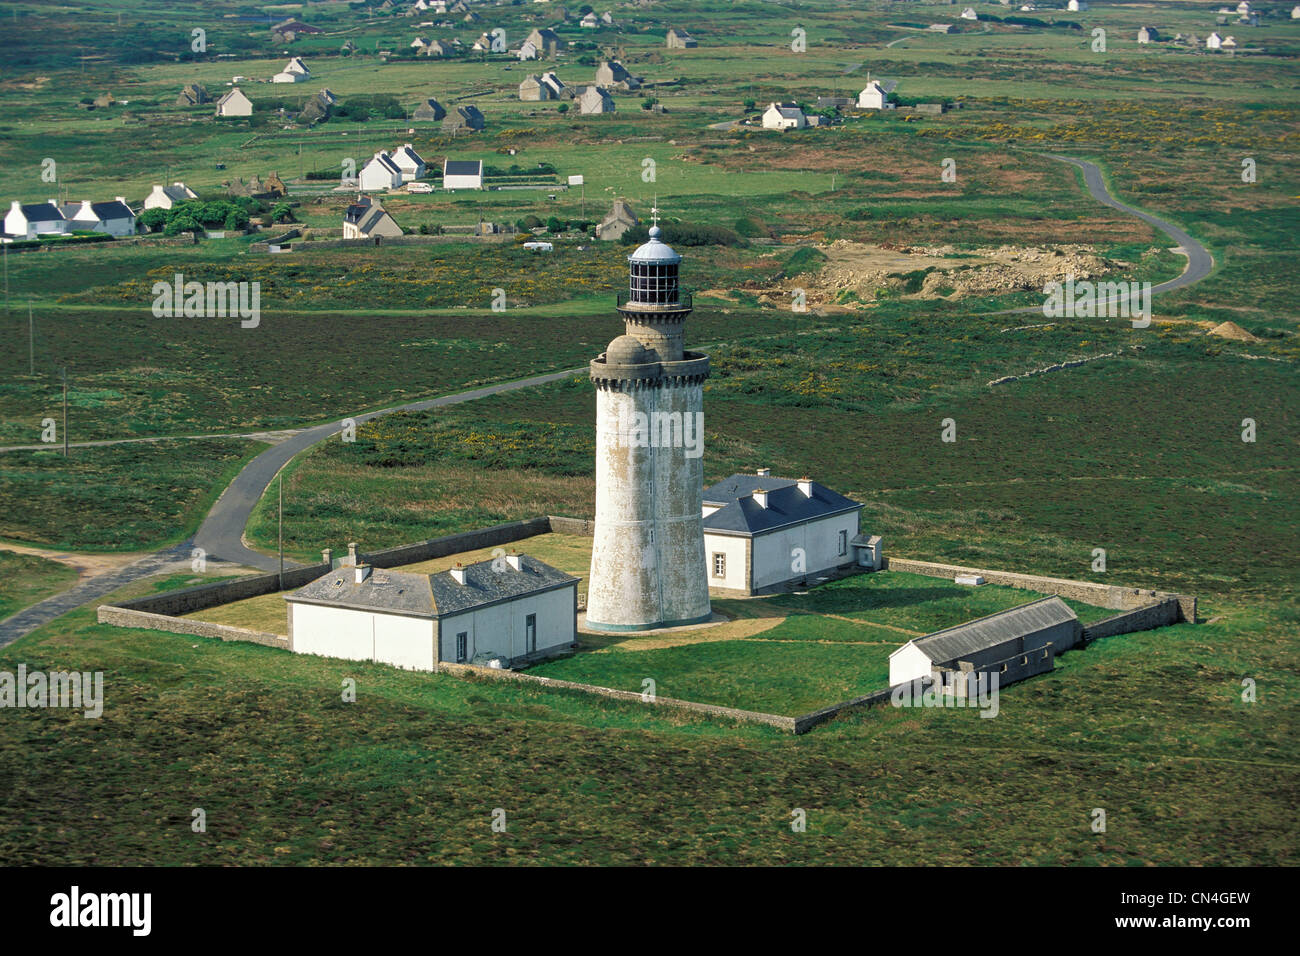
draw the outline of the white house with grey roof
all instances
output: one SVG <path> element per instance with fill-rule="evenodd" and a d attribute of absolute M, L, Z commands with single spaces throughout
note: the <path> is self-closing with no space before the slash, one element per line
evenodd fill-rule
<path fill-rule="evenodd" d="M 111 201 L 95 202 L 88 200 L 63 206 L 61 210 L 68 223 L 69 231 L 102 233 L 113 236 L 122 237 L 134 235 L 136 231 L 136 215 L 127 204 L 124 197 L 120 196 Z"/>
<path fill-rule="evenodd" d="M 358 177 L 359 189 L 366 191 L 379 191 L 399 188 L 403 181 L 402 170 L 387 152 L 381 151 L 374 154 L 361 170 Z"/>
<path fill-rule="evenodd" d="M 807 124 L 807 119 L 801 108 L 796 103 L 779 103 L 773 102 L 762 115 L 762 124 L 765 129 L 804 129 Z"/>
<path fill-rule="evenodd" d="M 421 178 L 426 174 L 427 168 L 425 161 L 414 149 L 412 143 L 406 143 L 391 154 L 390 159 L 399 168 L 403 182 L 411 182 Z"/>
<path fill-rule="evenodd" d="M 443 190 L 470 189 L 483 189 L 483 160 L 455 160 L 445 159 L 443 170 Z"/>
<path fill-rule="evenodd" d="M 746 594 L 768 593 L 792 585 L 801 585 L 855 567 L 874 570 L 880 566 L 880 537 L 860 534 L 860 504 L 806 477 L 797 480 L 772 477 L 768 468 L 753 474 L 735 474 L 703 491 L 703 504 L 706 573 L 710 590 Z"/>
<path fill-rule="evenodd" d="M 1044 598 L 909 641 L 890 654 L 890 685 L 894 686 L 928 678 L 937 673 L 998 673 L 1001 685 L 1053 669 L 1055 656 L 1076 645 L 1080 640 L 1081 626 L 1075 614 L 1060 597 Z"/>
<path fill-rule="evenodd" d="M 6 236 L 21 239 L 34 239 L 39 236 L 62 235 L 69 231 L 69 224 L 65 216 L 55 201 L 51 199 L 48 203 L 25 204 L 13 201 L 4 221 L 4 232 Z"/>
<path fill-rule="evenodd" d="M 177 202 L 198 199 L 197 193 L 191 189 L 183 182 L 175 182 L 170 185 L 153 185 L 149 194 L 144 200 L 142 207 L 146 210 L 154 208 L 169 209 Z"/>
<path fill-rule="evenodd" d="M 362 196 L 345 210 L 342 231 L 343 239 L 364 239 L 392 237 L 399 237 L 404 234 L 401 228 L 379 202 L 368 196 Z"/>
<path fill-rule="evenodd" d="M 571 648 L 576 639 L 577 579 L 530 556 L 513 554 L 432 574 L 384 570 L 361 564 L 340 566 L 287 596 L 290 644 L 294 652 L 388 664 L 412 670 L 436 671 L 441 662 L 509 666 L 547 657 Z"/>

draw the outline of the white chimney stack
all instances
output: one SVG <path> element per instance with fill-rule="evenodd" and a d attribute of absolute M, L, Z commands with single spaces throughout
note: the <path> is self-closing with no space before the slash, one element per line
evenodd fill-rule
<path fill-rule="evenodd" d="M 765 509 L 768 507 L 768 492 L 763 489 L 757 489 L 753 491 L 752 496 L 756 503 L 761 507 Z"/>
<path fill-rule="evenodd" d="M 466 582 L 465 569 L 461 564 L 457 563 L 454 567 L 450 569 L 450 573 L 453 579 L 459 584 L 464 585 Z"/>
<path fill-rule="evenodd" d="M 756 471 L 756 476 L 766 477 L 770 477 L 771 473 L 770 468 L 761 468 Z"/>
<path fill-rule="evenodd" d="M 512 553 L 507 555 L 506 559 L 509 566 L 515 570 L 522 570 L 521 561 L 521 555 L 517 553 Z"/>
<path fill-rule="evenodd" d="M 372 569 L 371 566 L 364 564 L 359 564 L 355 566 L 355 583 L 359 584 L 364 583 L 370 577 Z"/>
<path fill-rule="evenodd" d="M 799 490 L 808 498 L 812 498 L 812 484 L 810 479 L 806 477 L 801 477 L 797 483 Z"/>

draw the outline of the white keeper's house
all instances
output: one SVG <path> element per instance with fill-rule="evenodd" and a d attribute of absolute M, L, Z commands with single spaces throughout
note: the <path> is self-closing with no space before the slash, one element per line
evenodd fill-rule
<path fill-rule="evenodd" d="M 771 477 L 769 468 L 754 473 L 733 475 L 703 491 L 703 504 L 706 569 L 710 591 L 749 595 L 773 592 L 789 585 L 815 584 L 817 579 L 854 568 L 878 570 L 884 563 L 880 536 L 860 533 L 860 504 L 806 477 L 798 480 Z"/>
<path fill-rule="evenodd" d="M 512 554 L 430 575 L 377 569 L 363 563 L 340 566 L 287 596 L 290 644 L 294 652 L 382 663 L 413 670 L 436 671 L 440 662 L 510 666 L 550 656 L 569 648 L 576 640 L 577 579 L 532 557 Z"/>

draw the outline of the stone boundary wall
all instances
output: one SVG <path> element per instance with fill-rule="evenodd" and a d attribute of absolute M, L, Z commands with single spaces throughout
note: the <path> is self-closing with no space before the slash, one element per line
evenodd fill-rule
<path fill-rule="evenodd" d="M 484 235 L 405 235 L 398 237 L 380 237 L 381 241 L 377 244 L 373 238 L 351 239 L 293 239 L 281 244 L 289 246 L 292 251 L 338 249 L 344 248 L 425 245 L 452 242 L 503 242 L 514 239 L 514 234 L 499 233 Z M 249 251 L 253 253 L 269 253 L 270 242 L 260 241 L 249 244 Z"/>
<path fill-rule="evenodd" d="M 1196 598 L 1192 596 L 1145 589 L 1129 588 L 1090 582 L 983 569 L 887 556 L 885 562 L 885 569 L 922 574 L 927 576 L 952 578 L 958 575 L 980 575 L 987 583 L 1031 590 L 1073 599 L 1096 606 L 1117 610 L 1130 610 L 1173 599 L 1179 606 L 1179 620 L 1196 623 Z"/>
<path fill-rule="evenodd" d="M 244 641 L 287 650 L 291 649 L 289 637 L 232 626 L 170 616 L 108 605 L 101 605 L 98 609 L 98 622 L 118 626 L 188 634 L 227 641 Z"/>
<path fill-rule="evenodd" d="M 1137 631 L 1153 629 L 1177 623 L 1182 619 L 1182 612 L 1178 601 L 1172 597 L 1161 601 L 1107 618 L 1084 627 L 1082 633 L 1082 641 L 1086 643 L 1100 638 Z"/>
<path fill-rule="evenodd" d="M 854 708 L 869 706 L 885 702 L 890 698 L 891 688 L 884 688 L 859 697 L 844 701 L 794 718 L 793 732 L 797 735 L 805 733 L 817 725 L 833 718 L 843 711 Z"/>
<path fill-rule="evenodd" d="M 796 718 L 657 696 L 645 701 L 640 692 L 619 690 L 600 686 L 555 679 L 513 671 L 442 662 L 438 664 L 438 671 L 462 677 L 475 677 L 523 683 L 552 689 L 569 690 L 653 706 L 662 706 L 684 710 L 708 716 L 766 725 L 792 733 L 799 733 Z"/>
<path fill-rule="evenodd" d="M 582 519 L 559 516 L 548 516 L 549 531 L 553 533 L 569 534 L 590 537 L 594 537 L 594 519 Z"/>

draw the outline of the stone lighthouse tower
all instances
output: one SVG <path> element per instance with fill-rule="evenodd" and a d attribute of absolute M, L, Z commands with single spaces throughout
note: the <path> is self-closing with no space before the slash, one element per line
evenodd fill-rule
<path fill-rule="evenodd" d="M 662 240 L 657 224 L 650 231 L 649 240 L 629 257 L 630 281 L 628 293 L 618 295 L 617 304 L 626 328 L 589 367 L 597 398 L 595 531 L 587 603 L 587 625 L 595 630 L 635 630 L 700 622 L 710 617 L 702 518 L 703 452 L 702 386 L 709 373 L 708 355 L 683 350 L 683 323 L 692 310 L 691 296 L 679 289 L 680 256 Z"/>

